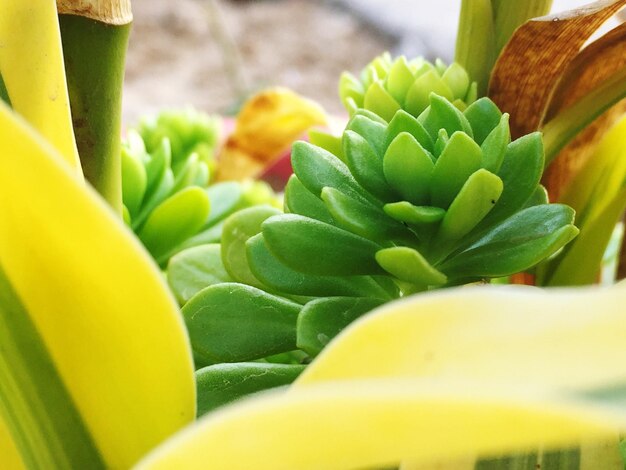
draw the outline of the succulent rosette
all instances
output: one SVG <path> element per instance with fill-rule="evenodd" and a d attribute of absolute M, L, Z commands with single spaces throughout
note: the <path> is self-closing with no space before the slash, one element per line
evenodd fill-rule
<path fill-rule="evenodd" d="M 236 210 L 259 203 L 274 203 L 275 195 L 267 184 L 260 182 L 227 182 L 211 184 L 216 165 L 215 152 L 219 139 L 221 123 L 219 119 L 191 109 L 179 111 L 166 111 L 156 116 L 143 118 L 137 128 L 128 130 L 122 151 L 122 177 L 124 212 L 125 219 L 158 263 L 164 266 L 172 255 L 185 248 L 205 243 L 219 242 L 223 218 Z"/>
<path fill-rule="evenodd" d="M 449 65 L 438 59 L 434 64 L 420 57 L 409 61 L 403 56 L 394 59 L 387 52 L 372 61 L 362 70 L 358 78 L 346 71 L 342 74 L 339 85 L 340 100 L 352 115 L 359 109 L 370 110 L 389 122 L 400 108 L 415 116 L 419 116 L 430 104 L 430 94 L 434 92 L 450 101 L 462 111 L 477 98 L 477 84 L 471 80 L 465 69 L 455 62 Z"/>
<path fill-rule="evenodd" d="M 342 136 L 343 151 L 338 155 L 306 142 L 295 143 L 292 155 L 294 173 L 285 189 L 285 214 L 271 207 L 255 207 L 238 212 L 226 220 L 221 246 L 205 259 L 206 269 L 218 274 L 216 283 L 198 292 L 182 307 L 198 361 L 206 363 L 249 361 L 298 349 L 314 357 L 341 329 L 367 311 L 394 298 L 424 290 L 496 278 L 527 270 L 556 252 L 577 234 L 572 208 L 547 202 L 545 190 L 539 184 L 544 164 L 541 135 L 537 132 L 511 142 L 507 117 L 488 98 L 479 99 L 462 112 L 448 100 L 432 92 L 429 107 L 417 118 L 400 109 L 389 122 L 367 110 L 356 111 Z"/>

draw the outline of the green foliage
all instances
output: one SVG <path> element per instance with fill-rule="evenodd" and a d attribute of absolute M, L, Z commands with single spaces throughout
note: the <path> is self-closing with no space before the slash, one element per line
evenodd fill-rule
<path fill-rule="evenodd" d="M 304 365 L 280 364 L 249 362 L 251 363 L 219 364 L 205 367 L 196 372 L 196 378 L 198 390 L 198 406 L 197 415 L 201 416 L 217 408 L 249 394 L 290 384 L 295 380 L 304 369 Z"/>
<path fill-rule="evenodd" d="M 220 120 L 189 109 L 181 111 L 165 111 L 157 116 L 143 118 L 137 128 L 129 130 L 122 151 L 122 178 L 124 213 L 125 219 L 158 263 L 165 266 L 170 257 L 185 248 L 220 241 L 223 220 L 230 214 L 242 208 L 260 203 L 275 203 L 275 195 L 265 183 L 252 181 L 243 183 L 231 182 L 212 184 L 211 179 L 217 164 L 214 155 L 219 138 Z"/>
<path fill-rule="evenodd" d="M 462 110 L 477 99 L 476 83 L 472 82 L 465 69 L 455 62 L 448 66 L 440 60 L 433 64 L 420 57 L 409 62 L 404 55 L 394 59 L 386 52 L 375 59 L 363 69 L 358 78 L 346 72 L 341 76 L 339 88 L 340 97 L 347 110 L 353 115 L 359 108 L 373 112 L 388 121 L 392 119 L 398 110 L 402 109 L 416 117 L 430 105 L 429 95 L 433 92 L 444 97 Z"/>
<path fill-rule="evenodd" d="M 447 99 L 431 93 L 429 106 L 416 118 L 399 109 L 389 123 L 369 111 L 357 110 L 342 136 L 343 159 L 319 147 L 299 141 L 292 151 L 293 174 L 285 190 L 285 214 L 269 206 L 248 207 L 225 220 L 220 254 L 213 246 L 204 248 L 207 258 L 202 262 L 214 284 L 195 295 L 183 308 L 196 357 L 208 363 L 259 360 L 269 355 L 288 352 L 298 348 L 313 356 L 347 325 L 366 312 L 390 300 L 419 291 L 510 275 L 531 268 L 557 251 L 577 234 L 571 207 L 546 203 L 545 192 L 539 183 L 543 167 L 543 150 L 540 134 L 530 134 L 511 143 L 507 117 L 487 98 L 478 100 L 462 112 Z M 181 292 L 198 290 L 175 262 L 168 276 L 183 303 L 189 297 Z M 237 283 L 220 283 L 222 262 L 225 275 Z M 180 256 L 190 266 L 189 257 L 183 252 Z"/>

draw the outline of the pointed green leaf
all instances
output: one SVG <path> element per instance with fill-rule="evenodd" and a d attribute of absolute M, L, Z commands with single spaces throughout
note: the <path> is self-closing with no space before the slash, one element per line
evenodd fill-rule
<path fill-rule="evenodd" d="M 519 212 L 492 229 L 480 239 L 462 252 L 452 257 L 440 266 L 443 271 L 458 278 L 469 277 L 499 277 L 522 271 L 531 267 L 555 252 L 575 237 L 579 230 L 572 225 L 574 218 L 574 211 L 566 205 L 551 204 L 532 207 Z"/>
<path fill-rule="evenodd" d="M 325 297 L 330 296 L 348 296 L 353 297 L 368 296 L 386 299 L 393 297 L 372 278 L 365 276 L 319 276 L 297 272 L 280 262 L 269 250 L 261 233 L 248 240 L 247 244 L 247 250 L 249 265 L 255 276 L 265 284 L 281 292 L 292 295 Z"/>
<path fill-rule="evenodd" d="M 220 244 L 208 244 L 187 249 L 170 258 L 167 270 L 167 281 L 179 303 L 183 305 L 197 293 L 208 286 L 225 282 L 233 282 L 224 267 L 221 258 Z"/>
<path fill-rule="evenodd" d="M 389 92 L 397 102 L 403 105 L 405 102 L 407 94 L 415 79 L 413 74 L 406 59 L 403 55 L 396 59 L 391 68 L 387 77 L 386 86 Z"/>
<path fill-rule="evenodd" d="M 511 138 L 509 126 L 509 114 L 504 114 L 496 127 L 488 136 L 481 145 L 481 149 L 483 154 L 483 160 L 482 167 L 493 173 L 498 173 L 501 167 L 507 148 L 511 141 Z"/>
<path fill-rule="evenodd" d="M 434 145 L 435 157 L 435 162 L 443 152 L 448 143 L 450 139 L 449 135 L 445 129 L 440 129 L 438 133 L 437 138 Z"/>
<path fill-rule="evenodd" d="M 226 363 L 212 365 L 201 369 L 196 372 L 196 378 L 198 393 L 198 406 L 197 415 L 202 416 L 224 405 L 257 392 L 291 384 L 300 374 L 306 366 L 300 365 L 294 365 L 248 362 L 246 363 Z"/>
<path fill-rule="evenodd" d="M 383 304 L 382 300 L 369 298 L 337 297 L 314 299 L 305 305 L 298 316 L 297 331 L 297 343 L 298 347 L 312 356 L 316 356 L 324 347 L 346 327 L 361 316 Z"/>
<path fill-rule="evenodd" d="M 352 174 L 361 186 L 379 199 L 384 200 L 389 200 L 394 198 L 394 191 L 389 185 L 383 172 L 383 159 L 376 153 L 365 139 L 353 131 L 348 130 L 343 134 L 344 152 Z"/>
<path fill-rule="evenodd" d="M 390 239 L 403 238 L 411 238 L 411 233 L 401 224 L 385 216 L 385 214 L 381 209 L 360 202 L 348 196 L 333 188 L 324 188 L 322 194 L 322 198 L 333 218 L 337 223 L 341 227 L 363 237 L 379 243 L 388 243 Z"/>
<path fill-rule="evenodd" d="M 328 151 L 336 156 L 345 163 L 347 164 L 343 151 L 342 137 L 333 135 L 329 133 L 319 130 L 313 129 L 308 132 L 309 138 L 309 142 L 314 145 Z"/>
<path fill-rule="evenodd" d="M 493 101 L 486 97 L 483 97 L 471 104 L 463 113 L 471 125 L 474 135 L 474 139 L 480 146 L 487 137 L 496 127 L 501 121 L 502 113 Z"/>
<path fill-rule="evenodd" d="M 346 108 L 349 108 L 348 99 L 352 99 L 358 108 L 363 106 L 363 100 L 364 90 L 359 80 L 351 74 L 347 72 L 341 74 L 339 85 L 340 96 L 343 103 Z"/>
<path fill-rule="evenodd" d="M 436 286 L 444 284 L 447 280 L 446 276 L 430 265 L 426 259 L 416 250 L 406 247 L 394 247 L 381 250 L 376 253 L 376 259 L 382 268 L 400 280 L 420 286 Z"/>
<path fill-rule="evenodd" d="M 355 132 L 364 138 L 370 144 L 377 154 L 382 155 L 384 152 L 385 146 L 384 148 L 386 129 L 387 124 L 384 121 L 380 122 L 369 116 L 364 115 L 362 110 L 358 110 L 352 119 L 347 124 L 346 129 Z"/>
<path fill-rule="evenodd" d="M 123 202 L 130 214 L 136 214 L 140 207 L 147 187 L 147 176 L 145 168 L 143 164 L 138 157 L 123 147 L 121 154 L 122 176 L 122 188 Z"/>
<path fill-rule="evenodd" d="M 430 105 L 430 94 L 433 93 L 446 98 L 452 100 L 454 96 L 450 88 L 444 82 L 436 71 L 432 70 L 423 74 L 417 78 L 407 93 L 406 99 L 404 106 L 407 112 L 417 117 Z"/>
<path fill-rule="evenodd" d="M 221 250 L 222 259 L 225 269 L 232 278 L 238 282 L 257 287 L 263 288 L 263 284 L 253 275 L 248 264 L 246 250 L 246 243 L 248 239 L 261 232 L 261 226 L 264 221 L 274 215 L 281 214 L 277 209 L 266 206 L 256 206 L 239 211 L 227 219 L 224 225 L 222 237 Z"/>
<path fill-rule="evenodd" d="M 194 352 L 201 359 L 208 362 L 237 362 L 261 358 L 270 355 L 296 349 L 296 328 L 297 316 L 302 306 L 298 304 L 270 294 L 250 286 L 232 283 L 225 283 L 208 287 L 198 293 L 182 309 Z"/>
<path fill-rule="evenodd" d="M 296 142 L 293 147 L 291 159 L 294 172 L 304 187 L 317 197 L 321 197 L 321 192 L 324 187 L 333 187 L 353 197 L 363 200 L 367 200 L 363 190 L 354 178 L 345 164 L 334 155 L 320 148 L 304 142 Z"/>
<path fill-rule="evenodd" d="M 161 262 L 161 256 L 199 231 L 205 223 L 209 213 L 210 205 L 208 197 L 202 188 L 193 186 L 186 188 L 167 199 L 152 212 L 138 235 L 146 247 L 157 261 Z"/>
<path fill-rule="evenodd" d="M 470 85 L 470 80 L 469 76 L 463 67 L 454 61 L 443 73 L 441 78 L 445 84 L 449 87 L 452 92 L 453 97 L 465 97 L 466 94 Z"/>
<path fill-rule="evenodd" d="M 402 132 L 407 132 L 413 136 L 426 150 L 432 153 L 434 146 L 433 140 L 421 124 L 412 116 L 403 110 L 399 110 L 389 124 L 387 128 L 384 147 L 386 150 L 393 140 Z"/>
<path fill-rule="evenodd" d="M 460 132 L 455 132 L 451 137 L 436 163 L 432 175 L 430 190 L 432 205 L 447 209 L 470 176 L 481 167 L 482 159 L 482 153 L 480 148 L 467 134 Z"/>
<path fill-rule="evenodd" d="M 427 202 L 430 190 L 431 178 L 435 167 L 429 154 L 410 133 L 403 132 L 396 137 L 389 146 L 383 158 L 383 164 L 384 176 L 393 189 L 401 194 L 403 198 L 416 205 L 420 205 Z"/>
<path fill-rule="evenodd" d="M 419 120 L 430 134 L 433 138 L 438 135 L 440 129 L 445 129 L 448 135 L 452 135 L 455 132 L 460 131 L 466 133 L 469 137 L 473 137 L 473 132 L 470 124 L 466 117 L 448 100 L 434 93 L 430 93 L 430 106 L 424 114 L 420 116 Z"/>
<path fill-rule="evenodd" d="M 521 209 L 534 194 L 539 183 L 543 172 L 544 159 L 542 139 L 540 133 L 534 133 L 525 136 L 509 144 L 500 170 L 497 174 L 502 179 L 504 186 L 503 192 L 498 202 L 494 208 L 477 227 L 477 233 L 505 219 Z"/>
<path fill-rule="evenodd" d="M 368 88 L 364 97 L 364 108 L 377 114 L 387 121 L 391 120 L 397 110 L 401 109 L 400 105 L 385 89 L 381 81 L 376 81 Z"/>
<path fill-rule="evenodd" d="M 284 203 L 286 212 L 300 215 L 312 218 L 326 223 L 333 224 L 334 220 L 328 211 L 320 197 L 313 195 L 300 181 L 296 175 L 291 175 L 285 188 Z"/>
<path fill-rule="evenodd" d="M 493 208 L 501 195 L 503 188 L 502 180 L 497 176 L 484 169 L 480 169 L 471 175 L 450 206 L 443 219 L 437 236 L 447 240 L 458 240 L 471 231 Z"/>
<path fill-rule="evenodd" d="M 290 214 L 286 214 L 273 217 L 264 222 L 262 227 L 265 240 L 270 250 L 278 259 L 291 268 L 301 272 L 322 275 L 367 275 L 383 273 L 374 258 L 375 253 L 380 249 L 379 245 L 342 229 L 312 219 Z"/>
<path fill-rule="evenodd" d="M 445 210 L 437 207 L 427 206 L 415 206 L 406 201 L 387 204 L 383 207 L 385 213 L 396 220 L 410 224 L 430 224 L 438 222 L 442 220 L 446 212 Z"/>

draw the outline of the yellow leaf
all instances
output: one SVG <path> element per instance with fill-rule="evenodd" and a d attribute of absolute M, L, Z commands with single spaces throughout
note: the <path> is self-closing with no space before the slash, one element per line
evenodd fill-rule
<path fill-rule="evenodd" d="M 240 180 L 257 175 L 262 169 L 288 149 L 293 142 L 312 126 L 326 124 L 327 118 L 322 108 L 314 102 L 304 98 L 285 88 L 272 88 L 261 92 L 251 98 L 244 106 L 237 118 L 235 130 L 225 144 L 220 156 L 220 162 L 217 178 L 221 180 Z"/>
<path fill-rule="evenodd" d="M 626 350 L 619 326 L 626 322 L 626 310 L 620 307 L 626 300 L 626 288 L 545 291 L 528 287 L 493 287 L 462 288 L 461 289 L 411 297 L 385 306 L 352 325 L 323 351 L 296 382 L 296 389 L 314 382 L 368 378 L 409 377 L 433 377 L 495 381 L 510 384 L 542 384 L 547 387 L 568 388 L 590 387 L 626 379 L 623 365 L 626 360 Z"/>
<path fill-rule="evenodd" d="M 396 465 L 404 458 L 417 462 L 429 463 L 444 458 L 454 460 L 470 454 L 493 455 L 515 449 L 528 449 L 540 443 L 547 448 L 558 448 L 586 438 L 599 439 L 613 438 L 616 426 L 626 424 L 625 415 L 610 413 L 581 402 L 522 387 L 503 387 L 487 382 L 444 381 L 411 379 L 401 380 L 386 379 L 327 383 L 302 388 L 292 393 L 270 393 L 218 411 L 183 432 L 155 451 L 137 466 L 135 470 L 204 469 L 209 465 L 212 470 L 343 470 L 361 468 L 377 468 Z"/>
<path fill-rule="evenodd" d="M 0 420 L 0 453 L 2 464 L 6 470 L 26 470 L 18 451 L 5 424 L 1 418 Z"/>
<path fill-rule="evenodd" d="M 85 187 L 81 179 L 58 154 L 4 104 L 0 104 L 0 261 L 11 283 L 32 318 L 59 373 L 107 465 L 113 468 L 127 468 L 150 449 L 192 420 L 195 415 L 195 389 L 191 354 L 185 329 L 177 308 L 157 268 L 135 238 L 92 189 Z"/>
<path fill-rule="evenodd" d="M 13 108 L 29 122 L 45 139 L 49 141 L 74 168 L 80 174 L 80 162 L 74 138 L 58 20 L 55 0 L 26 1 L 22 0 L 0 0 L 0 73 L 5 84 Z"/>

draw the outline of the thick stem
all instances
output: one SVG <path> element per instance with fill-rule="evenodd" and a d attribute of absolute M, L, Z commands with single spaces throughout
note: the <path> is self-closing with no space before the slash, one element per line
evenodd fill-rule
<path fill-rule="evenodd" d="M 116 25 L 73 14 L 61 14 L 60 21 L 69 94 L 74 128 L 82 166 L 87 179 L 118 213 L 122 212 L 120 147 L 121 121 L 121 104 L 125 59 L 131 23 Z M 73 2 L 81 4 L 89 2 Z"/>

